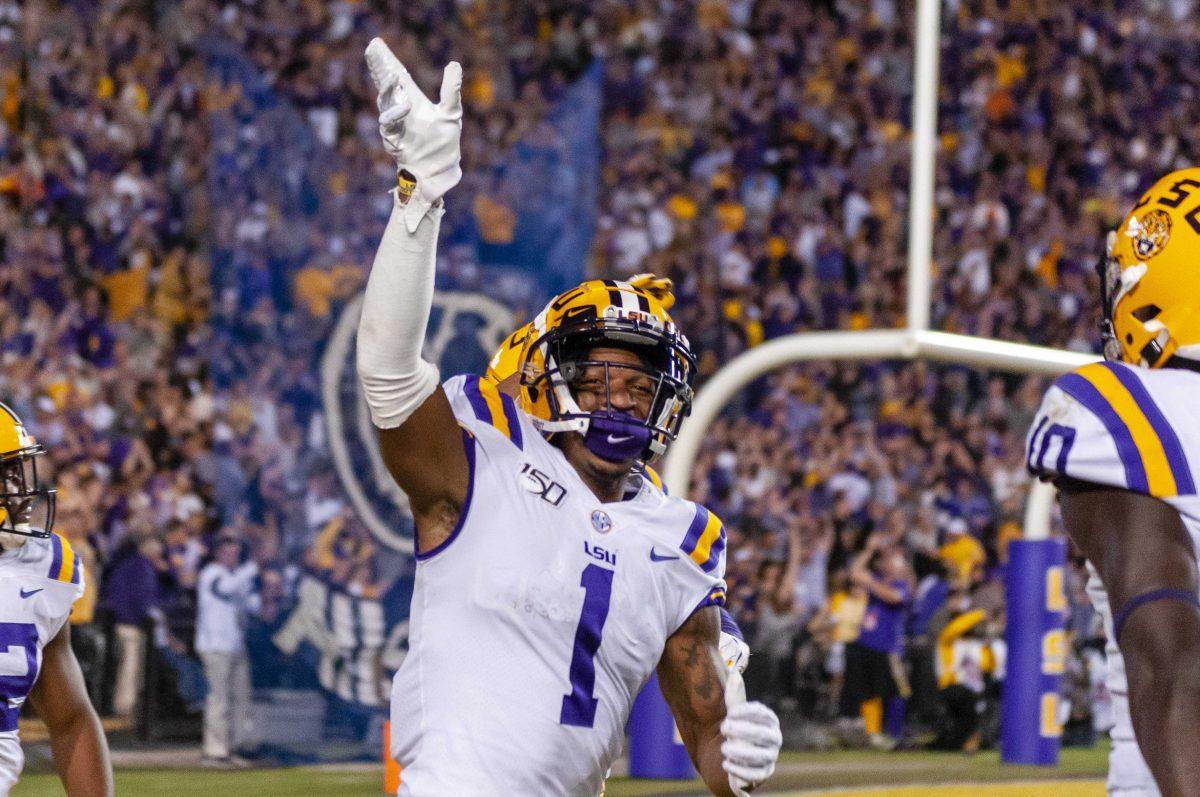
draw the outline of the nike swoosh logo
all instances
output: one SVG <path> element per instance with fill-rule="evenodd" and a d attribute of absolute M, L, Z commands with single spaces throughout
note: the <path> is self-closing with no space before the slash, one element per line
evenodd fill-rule
<path fill-rule="evenodd" d="M 652 548 L 650 554 L 650 558 L 652 562 L 658 562 L 681 559 L 679 555 L 658 555 L 653 547 Z"/>
<path fill-rule="evenodd" d="M 625 436 L 615 436 L 610 434 L 607 439 L 609 444 L 617 444 L 633 439 L 633 435 Z"/>
<path fill-rule="evenodd" d="M 20 596 L 22 599 L 26 599 L 44 590 L 44 588 L 35 589 L 27 592 L 23 587 L 20 591 Z"/>

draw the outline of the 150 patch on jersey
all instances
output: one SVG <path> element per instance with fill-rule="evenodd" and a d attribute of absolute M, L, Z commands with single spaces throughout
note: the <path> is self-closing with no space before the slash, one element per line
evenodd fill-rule
<path fill-rule="evenodd" d="M 524 463 L 521 472 L 526 489 L 548 503 L 556 507 L 560 506 L 567 494 L 564 487 L 547 474 L 529 463 Z"/>

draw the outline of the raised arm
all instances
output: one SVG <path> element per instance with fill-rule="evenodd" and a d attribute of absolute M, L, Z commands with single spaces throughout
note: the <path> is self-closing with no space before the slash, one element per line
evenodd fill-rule
<path fill-rule="evenodd" d="M 727 670 L 718 651 L 720 616 L 717 607 L 708 607 L 696 612 L 668 641 L 658 667 L 659 684 L 674 716 L 686 749 L 709 790 L 720 797 L 741 797 L 772 775 L 782 742 L 777 716 L 761 703 L 746 703 L 740 672 Z"/>
<path fill-rule="evenodd" d="M 872 558 L 880 549 L 880 540 L 877 534 L 872 534 L 868 539 L 863 551 L 856 557 L 851 566 L 851 576 L 852 580 L 886 603 L 895 604 L 902 602 L 905 596 L 903 592 L 877 576 L 870 568 L 870 562 Z"/>
<path fill-rule="evenodd" d="M 30 700 L 49 730 L 54 761 L 68 797 L 111 797 L 114 793 L 113 777 L 106 738 L 99 719 L 89 700 L 81 671 L 70 644 L 70 627 L 69 623 L 44 647 L 41 671 L 30 694 Z"/>
<path fill-rule="evenodd" d="M 459 160 L 461 66 L 453 62 L 445 68 L 440 101 L 436 106 L 424 96 L 406 69 L 380 39 L 374 39 L 365 51 L 369 70 L 378 91 L 380 130 L 385 147 L 397 163 L 399 178 L 392 213 L 379 246 L 367 284 L 357 337 L 357 368 L 364 395 L 379 433 L 382 457 L 393 477 L 408 496 L 417 521 L 418 550 L 429 550 L 450 533 L 467 495 L 469 471 L 463 436 L 447 398 L 439 385 L 438 368 L 420 358 L 433 295 L 436 247 L 442 212 L 442 196 L 462 178 Z"/>

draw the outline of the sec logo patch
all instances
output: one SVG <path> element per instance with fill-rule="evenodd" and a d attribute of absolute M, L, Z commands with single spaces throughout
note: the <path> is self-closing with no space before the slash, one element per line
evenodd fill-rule
<path fill-rule="evenodd" d="M 610 532 L 613 528 L 613 524 L 611 518 L 607 513 L 601 510 L 596 510 L 591 515 L 591 523 L 596 531 L 603 534 Z"/>

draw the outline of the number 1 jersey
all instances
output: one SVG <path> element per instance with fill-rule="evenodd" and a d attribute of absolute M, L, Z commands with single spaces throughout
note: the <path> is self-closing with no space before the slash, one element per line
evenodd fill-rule
<path fill-rule="evenodd" d="M 65 539 L 54 533 L 49 539 L 30 538 L 22 547 L 0 553 L 0 796 L 7 795 L 19 777 L 24 761 L 18 735 L 18 720 L 21 709 L 40 671 L 43 647 L 58 634 L 67 621 L 73 604 L 83 593 L 83 566 Z"/>
<path fill-rule="evenodd" d="M 392 753 L 403 768 L 399 795 L 415 797 L 515 794 L 596 797 L 606 773 L 620 751 L 624 727 L 632 702 L 659 662 L 667 639 L 700 607 L 724 604 L 724 527 L 704 507 L 666 495 L 648 479 L 633 477 L 625 500 L 605 504 L 595 498 L 560 451 L 545 440 L 511 399 L 470 375 L 449 380 L 443 385 L 460 424 L 472 472 L 467 503 L 451 537 L 433 550 L 420 551 L 410 619 L 409 653 L 395 677 L 392 696 Z"/>

